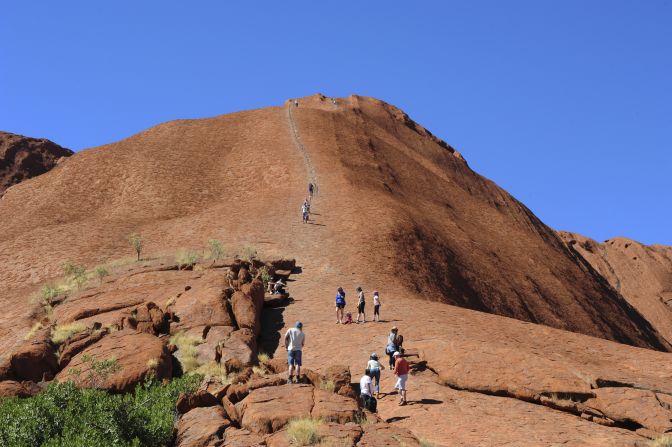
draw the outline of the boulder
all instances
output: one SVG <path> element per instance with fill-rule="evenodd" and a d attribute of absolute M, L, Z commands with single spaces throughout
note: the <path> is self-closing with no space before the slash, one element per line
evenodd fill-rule
<path fill-rule="evenodd" d="M 280 259 L 278 260 L 271 261 L 267 264 L 275 270 L 288 270 L 293 271 L 296 267 L 296 259 Z"/>
<path fill-rule="evenodd" d="M 172 306 L 172 311 L 177 321 L 171 324 L 170 330 L 173 334 L 181 330 L 186 330 L 199 326 L 236 326 L 224 294 L 224 290 L 226 286 L 223 282 L 223 274 L 210 274 L 193 283 L 192 287 L 181 295 Z"/>
<path fill-rule="evenodd" d="M 228 427 L 225 432 L 225 445 L 228 447 L 250 447 L 265 446 L 267 445 L 262 436 L 245 429 L 240 429 L 233 427 Z"/>
<path fill-rule="evenodd" d="M 130 328 L 138 331 L 156 335 L 169 332 L 169 320 L 162 310 L 153 302 L 147 302 L 149 303 L 144 303 L 136 308 L 131 312 L 131 316 L 124 321 L 124 327 L 128 326 Z"/>
<path fill-rule="evenodd" d="M 103 337 L 108 334 L 108 329 L 96 330 L 88 329 L 85 331 L 74 335 L 60 345 L 58 360 L 60 369 L 65 368 L 73 357 L 84 349 L 103 338 Z"/>
<path fill-rule="evenodd" d="M 336 422 L 340 424 L 344 424 L 348 422 L 353 422 L 362 416 L 356 400 L 337 394 L 319 389 L 314 389 L 314 405 L 311 412 L 312 417 L 320 419 L 327 422 Z"/>
<path fill-rule="evenodd" d="M 304 417 L 310 417 L 313 404 L 313 387 L 309 385 L 286 384 L 279 386 L 261 388 L 251 391 L 249 395 L 236 405 L 236 409 L 239 415 L 242 415 L 241 422 L 242 427 L 258 434 L 265 434 L 274 432 L 285 426 L 290 419 Z"/>
<path fill-rule="evenodd" d="M 225 430 L 231 425 L 222 408 L 217 406 L 211 407 L 203 407 L 195 408 L 182 416 L 177 423 L 177 435 L 175 445 L 177 447 L 207 447 L 217 445 L 222 445 Z"/>
<path fill-rule="evenodd" d="M 252 330 L 257 337 L 260 331 L 260 312 L 258 312 L 251 296 L 241 291 L 239 291 L 234 293 L 231 299 L 232 310 L 236 321 L 239 328 L 244 328 Z"/>
<path fill-rule="evenodd" d="M 351 376 L 349 367 L 342 365 L 331 365 L 320 373 L 306 368 L 302 369 L 305 375 L 312 384 L 317 387 L 322 387 L 326 384 L 333 384 L 334 392 L 348 397 L 357 398 L 351 386 Z"/>
<path fill-rule="evenodd" d="M 265 292 L 262 280 L 256 279 L 250 283 L 241 286 L 241 291 L 251 297 L 254 307 L 256 319 L 255 320 L 255 324 L 257 329 L 254 333 L 258 336 L 261 330 L 261 315 L 264 305 L 264 298 Z"/>
<path fill-rule="evenodd" d="M 273 308 L 282 307 L 286 306 L 289 302 L 289 293 L 275 294 L 269 294 L 264 294 L 264 307 Z"/>
<path fill-rule="evenodd" d="M 409 447 L 418 447 L 421 445 L 418 439 L 408 430 L 400 427 L 396 427 L 386 423 L 363 425 L 363 434 L 356 447 L 384 447 L 382 446 L 397 447 L 402 445 Z"/>
<path fill-rule="evenodd" d="M 252 391 L 261 388 L 283 385 L 287 383 L 287 378 L 283 375 L 276 375 L 274 376 L 259 378 L 255 378 L 243 383 L 237 383 L 230 386 L 226 391 L 226 396 L 232 403 L 236 403 L 242 400 Z"/>
<path fill-rule="evenodd" d="M 131 390 L 147 376 L 154 375 L 158 380 L 169 379 L 172 375 L 172 364 L 171 355 L 161 339 L 148 334 L 124 330 L 109 334 L 81 351 L 71 359 L 67 368 L 61 371 L 55 378 L 59 381 L 72 380 L 84 387 L 94 386 L 116 392 L 125 392 Z M 91 359 L 102 361 L 115 359 L 118 366 L 117 370 L 109 374 L 101 375 L 95 372 L 92 368 Z"/>
<path fill-rule="evenodd" d="M 319 440 L 318 445 L 325 446 L 354 447 L 356 442 L 362 434 L 362 429 L 359 425 L 354 423 L 340 424 L 329 422 L 322 422 L 319 427 L 317 432 Z M 281 430 L 266 438 L 266 445 L 269 447 L 291 447 L 295 445 L 291 440 L 286 430 Z"/>
<path fill-rule="evenodd" d="M 197 356 L 198 360 L 202 365 L 214 361 L 218 361 L 218 346 L 226 341 L 235 329 L 234 327 L 228 326 L 214 326 L 205 331 L 205 341 L 197 346 Z"/>
<path fill-rule="evenodd" d="M 611 388 L 601 388 L 594 390 L 595 397 L 586 401 L 584 406 L 597 410 L 609 419 L 623 423 L 634 422 L 646 428 L 662 434 L 672 429 L 672 412 L 662 405 L 654 392 L 626 387 L 613 387 Z"/>
<path fill-rule="evenodd" d="M 37 382 L 41 380 L 46 376 L 50 378 L 58 371 L 58 364 L 53 345 L 50 340 L 50 328 L 45 328 L 40 331 L 32 340 L 24 341 L 12 355 L 10 361 L 10 372 L 8 375 L 17 380 L 26 380 Z"/>
<path fill-rule="evenodd" d="M 195 408 L 218 406 L 220 401 L 214 396 L 205 390 L 199 389 L 191 393 L 181 393 L 176 402 L 176 410 L 181 414 L 187 413 Z"/>
<path fill-rule="evenodd" d="M 216 352 L 216 361 L 225 365 L 227 370 L 238 369 L 251 366 L 256 363 L 257 348 L 256 343 L 256 338 L 250 329 L 241 329 L 231 333 L 227 339 L 217 345 Z"/>
<path fill-rule="evenodd" d="M 238 278 L 237 278 L 239 286 L 241 286 L 246 283 L 248 283 L 252 281 L 252 276 L 246 266 L 242 266 L 238 272 Z"/>
<path fill-rule="evenodd" d="M 28 381 L 20 382 L 8 380 L 0 381 L 0 397 L 30 397 L 35 395 L 42 391 L 42 388 L 36 383 Z"/>

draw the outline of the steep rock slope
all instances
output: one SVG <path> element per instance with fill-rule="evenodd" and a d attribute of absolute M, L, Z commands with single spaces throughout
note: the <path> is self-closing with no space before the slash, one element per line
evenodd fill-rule
<path fill-rule="evenodd" d="M 37 139 L 0 131 L 0 195 L 9 187 L 20 182 L 45 173 L 53 168 L 62 157 L 69 157 L 74 153 L 70 150 L 62 147 L 46 139 Z"/>
<path fill-rule="evenodd" d="M 401 287 L 404 296 L 415 296 L 640 346 L 666 350 L 669 346 L 650 324 L 593 270 L 585 267 L 554 232 L 505 191 L 471 170 L 460 155 L 394 107 L 374 99 L 354 96 L 333 102 L 317 94 L 286 105 L 198 120 L 182 120 L 162 124 L 122 141 L 76 154 L 60 169 L 11 189 L 0 202 L 0 215 L 12 215 L 0 237 L 0 285 L 9 291 L 3 300 L 14 300 L 14 289 L 58 275 L 60 263 L 67 259 L 90 265 L 131 254 L 125 236 L 134 230 L 145 236 L 147 253 L 171 252 L 180 247 L 202 247 L 208 238 L 220 238 L 232 247 L 251 243 L 267 255 L 290 255 L 318 269 L 317 274 L 334 274 L 342 280 Z M 309 180 L 318 184 L 319 211 L 312 225 L 300 224 L 299 209 Z"/>
<path fill-rule="evenodd" d="M 570 248 L 580 256 L 601 275 L 609 281 L 610 285 L 622 295 L 634 307 L 665 337 L 668 342 L 672 342 L 672 247 L 657 245 L 648 246 L 630 239 L 619 237 L 608 240 L 601 244 L 589 238 L 574 233 L 560 232 L 560 235 Z"/>

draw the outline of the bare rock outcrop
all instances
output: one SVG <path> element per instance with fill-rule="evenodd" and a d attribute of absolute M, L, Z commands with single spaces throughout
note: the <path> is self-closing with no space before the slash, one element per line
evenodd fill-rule
<path fill-rule="evenodd" d="M 46 139 L 37 139 L 0 131 L 0 196 L 9 187 L 28 179 L 45 173 L 55 167 L 62 158 L 73 156 L 73 151 L 62 147 Z"/>
<path fill-rule="evenodd" d="M 67 367 L 56 376 L 58 381 L 72 380 L 82 386 L 94 386 L 116 392 L 129 391 L 146 377 L 152 375 L 160 380 L 170 378 L 172 374 L 172 363 L 170 354 L 162 340 L 149 334 L 123 330 L 111 334 L 84 349 L 72 358 Z M 90 359 L 97 361 L 116 360 L 118 368 L 114 373 L 97 378 Z M 90 378 L 93 373 L 92 379 L 99 382 L 92 384 Z"/>

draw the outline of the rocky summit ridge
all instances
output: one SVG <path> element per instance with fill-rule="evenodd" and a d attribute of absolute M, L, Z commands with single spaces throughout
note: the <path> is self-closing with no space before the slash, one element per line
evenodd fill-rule
<path fill-rule="evenodd" d="M 331 98 L 319 95 L 288 100 L 284 105 L 196 120 L 178 120 L 158 125 L 122 141 L 78 152 L 47 173 L 12 186 L 0 200 L 4 229 L 0 236 L 0 302 L 7 311 L 0 320 L 0 386 L 4 394 L 28 395 L 38 391 L 40 382 L 71 379 L 70 368 L 86 369 L 86 353 L 118 358 L 123 367 L 102 386 L 119 393 L 128 390 L 149 373 L 167 379 L 180 374 L 186 360 L 238 372 L 238 382 L 230 385 L 204 383 L 194 396 L 183 396 L 177 430 L 177 445 L 288 445 L 286 423 L 294 417 L 322 417 L 322 439 L 352 445 L 414 445 L 642 445 L 672 429 L 669 302 L 671 258 L 668 247 L 647 247 L 617 239 L 601 245 L 573 233 L 556 233 L 502 188 L 471 170 L 461 154 L 390 104 L 368 97 Z M 360 424 L 364 415 L 351 394 L 372 350 L 382 354 L 390 325 L 400 327 L 412 366 L 408 406 L 398 406 L 392 395 L 381 398 L 378 415 L 367 415 L 372 424 Z M 383 322 L 346 326 L 334 324 L 333 294 L 338 286 L 345 288 L 350 312 L 354 312 L 356 285 L 365 289 L 369 313 L 373 289 L 381 292 Z M 282 383 L 284 354 L 280 336 L 295 320 L 303 320 L 308 342 L 304 354 L 308 383 L 296 386 Z M 85 266 L 91 274 L 83 288 L 52 296 L 47 303 L 33 299 L 46 284 L 57 284 L 64 261 Z M 184 252 L 208 254 L 208 240 L 222 240 L 229 255 L 255 252 L 267 263 L 236 260 L 182 263 Z M 263 294 L 263 271 L 288 279 L 289 298 L 279 301 Z M 308 225 L 301 222 L 300 209 L 310 182 L 316 186 Z M 126 236 L 133 233 L 143 236 L 143 261 L 135 261 Z M 60 343 L 53 342 L 54 329 L 68 325 L 79 329 Z M 92 272 L 102 264 L 113 274 L 96 282 Z M 381 379 L 386 395 L 394 380 L 387 369 Z M 265 367 L 256 356 L 262 350 L 273 358 Z M 194 349 L 173 342 L 192 339 Z M 324 382 L 341 383 L 325 393 Z"/>

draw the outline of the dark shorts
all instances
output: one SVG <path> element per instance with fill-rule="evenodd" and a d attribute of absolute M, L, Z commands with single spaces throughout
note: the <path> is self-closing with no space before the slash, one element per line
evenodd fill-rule
<path fill-rule="evenodd" d="M 374 305 L 374 315 L 379 315 L 379 313 L 380 305 Z"/>
<path fill-rule="evenodd" d="M 365 305 L 365 303 L 359 303 L 358 306 L 358 312 L 360 313 L 364 313 Z"/>
<path fill-rule="evenodd" d="M 302 351 L 300 350 L 297 350 L 293 351 L 288 351 L 288 365 L 302 366 Z"/>
<path fill-rule="evenodd" d="M 337 303 L 336 306 L 338 309 L 344 309 L 345 305 L 344 303 L 340 304 Z"/>

